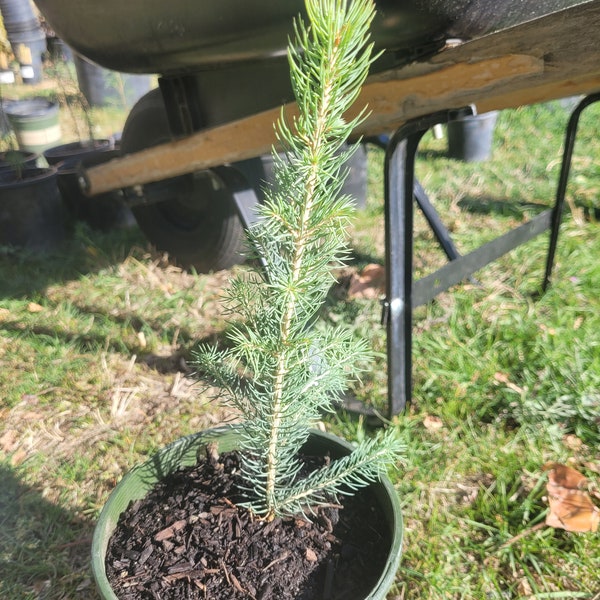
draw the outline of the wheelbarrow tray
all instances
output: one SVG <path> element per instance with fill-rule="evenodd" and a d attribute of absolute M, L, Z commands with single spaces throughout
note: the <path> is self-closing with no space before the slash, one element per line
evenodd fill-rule
<path fill-rule="evenodd" d="M 600 89 L 600 0 L 592 0 L 478 37 L 472 41 L 449 44 L 428 57 L 397 68 L 391 68 L 372 75 L 365 85 L 355 106 L 357 112 L 367 104 L 371 112 L 355 135 L 376 135 L 393 131 L 408 120 L 435 112 L 475 104 L 478 112 L 515 107 L 567 96 L 592 92 Z M 275 142 L 272 125 L 279 115 L 279 106 L 197 132 L 187 137 L 119 159 L 88 172 L 89 194 L 152 181 L 268 153 Z M 291 115 L 295 109 L 291 102 L 285 109 Z"/>
<path fill-rule="evenodd" d="M 34 0 L 41 11 L 61 39 L 85 57 L 107 68 L 117 71 L 174 75 L 253 61 L 273 61 L 284 56 L 294 17 L 303 11 L 303 0 L 221 0 L 217 3 L 201 0 L 100 0 Z M 377 47 L 385 50 L 390 60 L 402 65 L 424 55 L 430 55 L 441 48 L 448 37 L 470 39 L 582 3 L 584 0 L 538 0 L 527 2 L 520 0 L 377 0 L 377 14 L 373 27 L 373 38 Z"/>

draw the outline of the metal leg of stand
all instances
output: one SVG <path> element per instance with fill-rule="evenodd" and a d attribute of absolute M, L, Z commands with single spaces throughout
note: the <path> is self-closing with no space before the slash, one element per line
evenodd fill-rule
<path fill-rule="evenodd" d="M 413 207 L 413 178 L 414 156 L 420 137 L 415 141 L 413 135 L 409 138 L 400 136 L 392 138 L 386 158 L 385 198 L 386 268 L 386 296 L 383 319 L 387 329 L 388 409 L 390 417 L 402 411 L 411 395 L 411 370 L 412 366 L 411 353 L 412 339 L 411 330 L 412 310 L 411 303 L 412 283 Z"/>
<path fill-rule="evenodd" d="M 573 151 L 576 139 L 579 120 L 581 114 L 586 107 L 600 100 L 600 93 L 596 93 L 588 96 L 582 100 L 572 113 L 567 126 L 565 137 L 565 146 L 558 185 L 555 205 L 552 214 L 551 231 L 545 273 L 543 283 L 543 291 L 546 291 L 550 284 L 551 277 L 564 205 L 566 191 L 569 175 Z"/>
<path fill-rule="evenodd" d="M 425 191 L 418 180 L 414 180 L 414 190 L 413 190 L 416 203 L 421 210 L 426 219 L 438 242 L 449 260 L 456 260 L 460 255 L 451 238 L 448 230 L 441 220 L 437 212 L 431 203 Z"/>
<path fill-rule="evenodd" d="M 418 180 L 414 179 L 414 186 L 413 192 L 415 200 L 425 217 L 435 236 L 449 260 L 456 260 L 460 255 L 451 238 L 448 230 L 441 220 L 437 212 L 431 203 L 426 192 Z M 374 145 L 386 151 L 389 147 L 390 139 L 388 135 L 379 135 L 381 136 L 369 137 L 365 141 Z"/>
<path fill-rule="evenodd" d="M 412 351 L 413 222 L 414 208 L 413 204 L 415 155 L 420 141 L 426 131 L 438 123 L 448 121 L 456 111 L 442 111 L 408 122 L 396 132 L 387 145 L 385 161 L 385 226 L 386 248 L 386 298 L 384 302 L 382 320 L 387 330 L 388 412 L 390 417 L 402 411 L 410 400 L 412 389 Z"/>

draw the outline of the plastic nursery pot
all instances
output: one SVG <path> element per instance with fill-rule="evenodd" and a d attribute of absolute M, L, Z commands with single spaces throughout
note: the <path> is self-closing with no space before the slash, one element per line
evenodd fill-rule
<path fill-rule="evenodd" d="M 493 139 L 498 110 L 466 117 L 448 123 L 448 156 L 466 162 L 478 162 L 488 160 L 491 155 Z"/>
<path fill-rule="evenodd" d="M 46 37 L 39 24 L 31 2 L 19 0 L 2 0 L 0 3 L 4 28 L 14 54 L 20 64 L 23 83 L 38 83 L 42 77 L 42 56 L 46 49 Z"/>
<path fill-rule="evenodd" d="M 37 27 L 27 31 L 16 32 L 9 35 L 10 42 L 14 53 L 20 65 L 20 72 L 23 83 L 28 84 L 36 84 L 43 80 L 43 56 L 46 51 L 46 37 L 41 28 Z"/>
<path fill-rule="evenodd" d="M 118 190 L 105 193 L 91 197 L 86 196 L 80 185 L 80 172 L 82 168 L 87 168 L 101 164 L 119 156 L 119 151 L 112 149 L 112 139 L 109 147 L 89 153 L 81 157 L 74 157 L 64 160 L 57 165 L 58 175 L 58 186 L 67 209 L 73 219 L 85 222 L 93 229 L 107 231 L 119 228 L 127 228 L 135 225 L 135 219 L 130 209 L 125 203 L 122 192 Z"/>
<path fill-rule="evenodd" d="M 97 140 L 89 140 L 73 142 L 52 147 L 44 150 L 43 154 L 49 165 L 56 165 L 63 161 L 71 159 L 81 159 L 85 157 L 92 156 L 98 153 L 108 151 L 113 149 L 114 143 L 112 139 L 101 139 Z"/>
<path fill-rule="evenodd" d="M 113 106 L 130 108 L 146 93 L 152 88 L 153 80 L 151 75 L 139 75 L 115 72 L 101 67 L 81 56 L 76 54 L 74 60 L 79 88 L 91 107 Z"/>
<path fill-rule="evenodd" d="M 127 508 L 130 502 L 143 498 L 161 478 L 181 467 L 194 465 L 200 450 L 210 442 L 217 442 L 219 451 L 223 452 L 238 449 L 240 440 L 240 430 L 234 426 L 209 430 L 182 438 L 164 448 L 144 463 L 136 467 L 125 476 L 112 492 L 101 513 L 94 532 L 92 547 L 92 568 L 95 581 L 102 600 L 118 600 L 112 589 L 106 576 L 105 565 L 105 558 L 109 540 L 116 527 L 119 517 Z M 402 548 L 403 526 L 399 500 L 395 490 L 389 479 L 384 478 L 379 482 L 370 485 L 377 502 L 376 509 L 382 511 L 385 516 L 391 540 L 387 561 L 379 580 L 364 600 L 384 600 L 394 581 L 401 557 Z M 335 459 L 350 453 L 353 447 L 347 442 L 330 434 L 314 431 L 307 442 L 305 450 L 312 455 L 328 454 Z"/>
<path fill-rule="evenodd" d="M 58 104 L 42 98 L 5 101 L 4 106 L 4 111 L 14 131 L 21 150 L 33 152 L 41 152 L 46 149 L 55 146 L 61 139 L 61 131 L 59 123 L 59 111 Z"/>
<path fill-rule="evenodd" d="M 65 223 L 63 207 L 56 181 L 56 170 L 52 168 L 43 169 L 27 167 L 17 170 L 0 171 L 0 245 L 7 245 L 39 251 L 46 251 L 55 248 L 65 238 Z"/>
<path fill-rule="evenodd" d="M 4 152 L 0 152 L 0 172 L 14 171 L 15 169 L 36 167 L 40 154 L 18 150 L 9 150 Z"/>

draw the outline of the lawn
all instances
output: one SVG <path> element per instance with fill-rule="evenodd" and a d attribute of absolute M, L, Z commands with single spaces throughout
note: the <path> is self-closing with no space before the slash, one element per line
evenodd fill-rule
<path fill-rule="evenodd" d="M 414 312 L 414 393 L 411 405 L 389 423 L 406 440 L 407 454 L 391 475 L 401 497 L 406 528 L 404 557 L 390 599 L 487 599 L 600 598 L 600 536 L 596 533 L 575 533 L 544 525 L 548 509 L 546 463 L 570 464 L 589 478 L 591 496 L 599 506 L 600 458 L 600 142 L 597 137 L 600 106 L 592 106 L 583 113 L 551 289 L 539 295 L 548 241 L 545 234 L 525 244 Z M 226 271 L 204 276 L 184 271 L 153 250 L 136 228 L 100 234 L 81 225 L 55 254 L 44 256 L 0 248 L 0 597 L 7 600 L 96 599 L 88 559 L 94 522 L 113 485 L 134 465 L 158 447 L 182 435 L 236 418 L 191 379 L 190 354 L 200 341 L 218 342 L 229 322 L 220 300 L 232 274 Z M 446 140 L 426 134 L 418 160 L 418 175 L 463 254 L 553 204 L 568 111 L 563 103 L 557 102 L 500 113 L 491 160 L 470 165 L 446 157 Z M 380 299 L 348 298 L 344 292 L 348 277 L 370 263 L 383 263 L 382 150 L 369 148 L 369 200 L 352 227 L 353 259 L 320 315 L 322 319 L 346 323 L 377 350 L 375 362 L 352 393 L 382 411 L 386 402 L 385 332 L 380 324 Z M 426 275 L 446 261 L 424 221 L 418 213 L 415 226 L 415 277 Z M 323 419 L 325 428 L 354 440 L 371 433 L 370 423 L 342 410 Z"/>

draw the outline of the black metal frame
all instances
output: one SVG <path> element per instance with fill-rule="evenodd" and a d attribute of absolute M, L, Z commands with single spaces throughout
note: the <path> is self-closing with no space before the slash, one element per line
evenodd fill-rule
<path fill-rule="evenodd" d="M 414 175 L 415 157 L 421 138 L 433 126 L 472 113 L 472 108 L 442 111 L 409 121 L 397 130 L 387 145 L 385 160 L 385 183 L 386 297 L 383 303 L 382 322 L 387 328 L 388 390 L 388 413 L 390 417 L 402 411 L 410 400 L 412 391 L 412 311 L 414 307 L 427 303 L 440 293 L 511 250 L 547 230 L 551 231 L 543 287 L 544 291 L 549 284 L 557 243 L 571 161 L 580 115 L 587 106 L 600 100 L 600 93 L 585 97 L 573 112 L 566 129 L 566 138 L 561 171 L 554 207 L 541 213 L 524 224 L 485 244 L 463 257 L 456 251 L 449 234 Z M 432 274 L 413 283 L 413 228 L 414 200 L 425 216 L 451 262 Z"/>
<path fill-rule="evenodd" d="M 584 98 L 573 111 L 570 118 L 566 129 L 562 165 L 557 190 L 556 201 L 552 217 L 550 241 L 543 284 L 543 290 L 546 291 L 550 284 L 553 266 L 557 245 L 560 226 L 562 218 L 566 190 L 569 176 L 572 157 L 576 139 L 579 120 L 581 114 L 585 108 L 594 103 L 600 101 L 600 91 L 599 93 L 591 94 Z"/>

